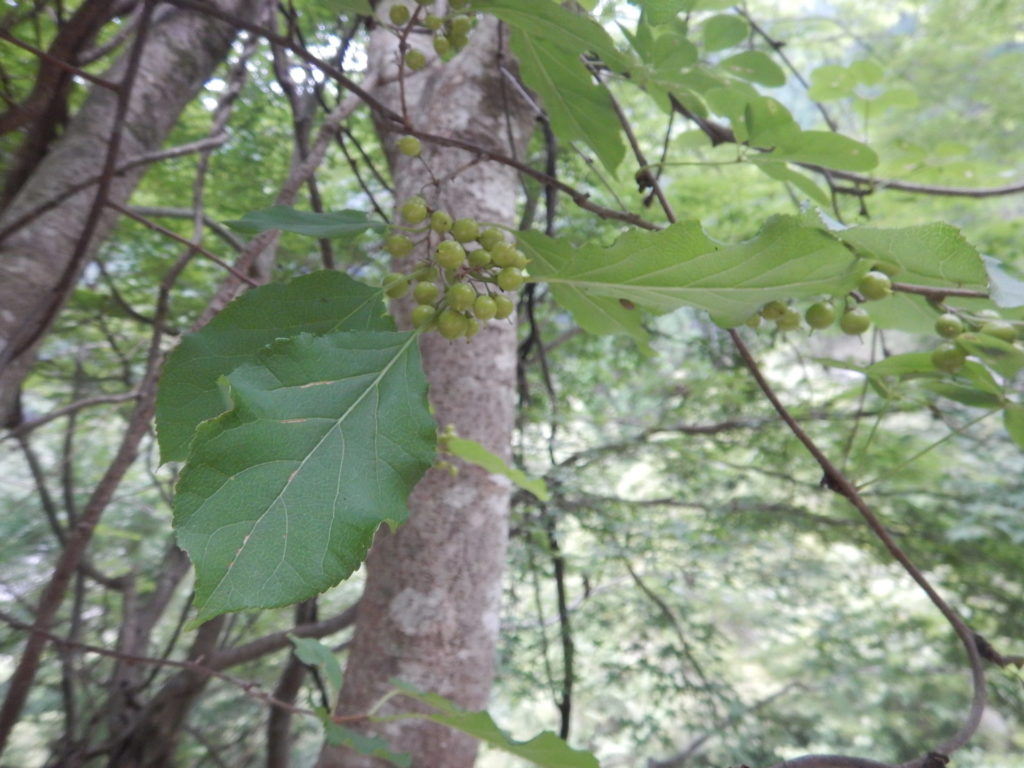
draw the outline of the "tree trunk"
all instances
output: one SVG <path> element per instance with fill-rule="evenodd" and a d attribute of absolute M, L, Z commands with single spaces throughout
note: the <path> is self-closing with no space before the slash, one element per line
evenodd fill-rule
<path fill-rule="evenodd" d="M 494 674 L 510 491 L 508 482 L 475 467 L 461 465 L 457 476 L 432 468 L 410 496 L 410 520 L 394 534 L 381 530 L 367 561 L 367 582 L 357 615 L 357 626 L 346 669 L 338 714 L 366 713 L 388 690 L 391 677 L 448 697 L 466 708 L 485 708 Z M 404 74 L 410 123 L 419 130 L 458 138 L 502 154 L 521 154 L 533 117 L 502 77 L 499 26 L 487 17 L 474 29 L 470 45 L 446 65 L 434 59 L 424 71 Z M 472 340 L 447 341 L 434 332 L 424 336 L 421 345 L 437 421 L 508 459 L 516 388 L 516 340 L 514 323 L 506 320 L 488 322 Z M 512 226 L 518 177 L 509 167 L 478 161 L 474 154 L 423 143 L 423 162 L 396 153 L 394 134 L 385 136 L 398 202 L 418 193 L 431 205 L 453 215 Z M 435 724 L 408 720 L 384 724 L 362 724 L 365 731 L 385 736 L 395 749 L 413 754 L 413 765 L 422 768 L 467 768 L 475 761 L 476 740 Z M 386 74 L 376 95 L 397 110 L 401 109 L 396 77 L 397 44 L 394 36 L 377 30 L 370 41 L 370 66 Z M 381 768 L 387 764 L 344 749 L 325 748 L 320 761 L 321 768 Z M 412 702 L 392 699 L 382 711 L 410 711 Z M 410 43 L 429 52 L 430 37 L 412 34 Z M 395 312 L 406 326 L 409 304 L 398 303 Z"/>
<path fill-rule="evenodd" d="M 62 200 L 68 190 L 103 175 L 111 138 L 116 130 L 121 136 L 115 166 L 159 148 L 182 112 L 227 53 L 236 30 L 200 14 L 159 6 L 145 31 L 146 37 L 122 122 L 116 124 L 119 97 L 107 88 L 95 85 L 59 141 L 55 143 L 0 216 L 0 234 L 10 231 L 0 243 L 0 426 L 18 423 L 18 394 L 21 383 L 33 363 L 37 347 L 89 260 L 116 222 L 116 216 L 97 199 L 105 184 L 96 182 Z M 142 165 L 110 178 L 103 199 L 124 205 L 145 170 Z M 214 8 L 252 18 L 263 0 L 212 0 Z M 120 84 L 130 68 L 131 48 L 102 78 Z M 28 218 L 44 204 L 60 202 L 39 215 Z"/>

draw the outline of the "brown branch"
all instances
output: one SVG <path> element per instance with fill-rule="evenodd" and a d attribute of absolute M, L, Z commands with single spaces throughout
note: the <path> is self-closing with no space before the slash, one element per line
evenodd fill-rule
<path fill-rule="evenodd" d="M 3 436 L 0 440 L 10 437 L 19 438 L 32 431 L 54 420 L 77 412 L 82 409 L 99 405 L 124 402 L 137 399 L 141 394 L 137 391 L 123 393 L 97 396 L 82 399 L 56 409 L 44 415 L 31 420 L 23 421 L 11 430 L 7 435 Z"/>
<path fill-rule="evenodd" d="M 222 133 L 198 141 L 143 154 L 127 160 L 118 166 L 114 172 L 114 176 L 119 176 L 138 166 L 167 159 L 175 158 L 198 151 L 204 151 L 223 144 L 228 138 L 227 134 Z M 54 197 L 39 204 L 25 212 L 0 231 L 0 242 L 25 225 L 44 213 L 55 208 L 74 194 L 98 183 L 103 179 L 103 173 L 67 187 Z"/>
<path fill-rule="evenodd" d="M 867 186 L 870 192 L 883 191 L 888 189 L 935 196 L 963 197 L 980 199 L 1024 193 L 1024 181 L 997 187 L 971 188 L 921 184 L 899 180 L 881 179 L 858 173 L 827 168 L 819 165 L 806 163 L 795 163 L 795 165 L 820 174 L 853 182 Z M 715 121 L 694 114 L 676 99 L 672 97 L 672 105 L 675 110 L 696 124 L 708 137 L 714 145 L 725 143 L 739 144 L 731 128 Z"/>
<path fill-rule="evenodd" d="M 155 0 L 147 0 L 139 32 L 127 57 L 124 76 L 116 93 L 117 100 L 99 182 L 76 245 L 59 280 L 53 288 L 40 316 L 29 318 L 22 331 L 9 340 L 7 347 L 0 352 L 0 368 L 4 367 L 34 345 L 50 325 L 50 320 L 59 310 L 64 298 L 68 293 L 83 261 L 88 253 L 90 244 L 99 225 L 101 216 L 116 169 L 116 163 L 132 93 L 155 6 Z M 0 750 L 5 740 L 0 732 Z"/>
<path fill-rule="evenodd" d="M 252 286 L 258 285 L 257 282 L 205 248 L 187 239 L 126 207 L 108 200 L 107 206 L 157 232 L 177 242 L 195 250 L 199 254 L 212 261 L 238 279 Z"/>
<path fill-rule="evenodd" d="M 924 296 L 938 302 L 942 301 L 948 297 L 975 298 L 988 299 L 991 295 L 986 291 L 980 291 L 968 289 L 937 287 L 894 282 L 890 285 L 894 291 Z"/>
<path fill-rule="evenodd" d="M 974 691 L 971 706 L 964 725 L 932 753 L 901 764 L 900 768 L 929 768 L 934 764 L 935 756 L 947 756 L 966 744 L 976 730 L 986 703 L 986 684 L 981 656 L 973 632 L 937 592 L 930 582 L 902 550 L 874 512 L 866 503 L 856 488 L 839 468 L 833 464 L 786 408 L 764 376 L 739 333 L 734 329 L 728 332 L 737 350 L 762 392 L 792 432 L 823 470 L 827 487 L 846 498 L 862 516 L 867 524 L 888 551 L 925 593 L 951 626 L 963 645 L 969 661 Z M 838 755 L 811 755 L 784 762 L 773 768 L 797 766 L 802 768 L 879 768 L 889 764 Z"/>

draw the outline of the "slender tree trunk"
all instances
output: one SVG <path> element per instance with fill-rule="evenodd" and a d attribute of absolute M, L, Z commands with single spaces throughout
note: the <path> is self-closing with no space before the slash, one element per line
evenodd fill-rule
<path fill-rule="evenodd" d="M 159 148 L 184 109 L 226 54 L 236 31 L 205 16 L 160 5 L 139 34 L 145 34 L 145 43 L 138 56 L 129 99 L 119 123 L 119 95 L 107 88 L 95 84 L 84 104 L 0 216 L 0 426 L 18 423 L 18 394 L 21 382 L 33 363 L 37 347 L 89 260 L 117 220 L 99 197 L 124 205 L 144 172 L 144 165 L 104 179 L 112 136 L 120 136 L 114 167 Z M 253 16 L 263 0 L 210 0 L 213 7 L 244 16 Z M 122 83 L 134 65 L 131 42 L 126 53 L 102 78 L 112 83 Z M 98 181 L 62 200 L 72 188 L 90 180 Z M 60 203 L 33 217 L 32 213 L 55 201 Z"/>
<path fill-rule="evenodd" d="M 366 713 L 388 690 L 391 677 L 450 698 L 466 708 L 485 708 L 493 679 L 507 533 L 508 483 L 477 468 L 461 465 L 457 476 L 431 469 L 410 496 L 411 519 L 394 534 L 381 530 L 367 562 L 367 580 L 338 709 L 340 714 Z M 492 19 L 483 19 L 473 32 L 471 45 L 446 65 L 435 60 L 419 73 L 405 72 L 406 103 L 411 124 L 420 130 L 456 137 L 504 154 L 521 153 L 533 118 L 501 76 L 499 25 Z M 437 419 L 508 459 L 516 382 L 516 337 L 512 321 L 490 321 L 473 340 L 448 342 L 435 333 L 423 337 L 422 350 Z M 469 217 L 512 226 L 518 178 L 507 167 L 480 161 L 470 153 L 424 144 L 423 160 L 407 158 L 394 151 L 395 134 L 385 135 L 398 201 L 418 193 L 456 218 Z M 418 768 L 468 768 L 476 759 L 476 741 L 445 727 L 416 720 L 361 726 L 386 737 L 395 749 L 411 753 Z M 397 44 L 394 36 L 377 30 L 371 39 L 370 64 L 386 75 L 376 94 L 398 111 L 401 107 L 396 79 Z M 324 768 L 378 768 L 385 764 L 342 749 L 325 749 L 319 764 Z M 383 711 L 409 711 L 412 702 L 392 700 Z M 430 37 L 411 34 L 409 43 L 429 51 Z M 405 321 L 410 306 L 399 303 L 395 312 Z"/>

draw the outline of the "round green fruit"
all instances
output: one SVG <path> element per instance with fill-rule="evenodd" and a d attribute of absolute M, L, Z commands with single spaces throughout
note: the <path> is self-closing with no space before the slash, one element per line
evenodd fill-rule
<path fill-rule="evenodd" d="M 431 31 L 437 31 L 443 26 L 444 20 L 440 17 L 434 14 L 428 14 L 424 21 L 424 26 Z"/>
<path fill-rule="evenodd" d="M 454 50 L 459 51 L 468 44 L 468 35 L 464 33 L 457 33 L 453 31 L 448 37 L 449 44 Z"/>
<path fill-rule="evenodd" d="M 504 319 L 509 317 L 513 314 L 515 307 L 514 303 L 507 297 L 502 295 L 497 295 L 493 297 L 496 307 L 495 319 Z"/>
<path fill-rule="evenodd" d="M 485 267 L 491 264 L 492 260 L 491 253 L 482 248 L 467 252 L 467 260 L 470 266 L 476 268 L 480 268 Z"/>
<path fill-rule="evenodd" d="M 415 196 L 405 201 L 399 210 L 404 220 L 412 224 L 417 224 L 425 220 L 428 214 L 428 210 L 425 202 L 422 197 Z"/>
<path fill-rule="evenodd" d="M 748 327 L 756 329 L 761 325 L 762 320 L 762 316 L 759 314 L 754 314 L 746 320 L 744 324 Z"/>
<path fill-rule="evenodd" d="M 467 317 L 467 325 L 465 333 L 466 339 L 471 338 L 479 332 L 481 326 L 476 317 Z"/>
<path fill-rule="evenodd" d="M 794 330 L 800 327 L 802 317 L 799 312 L 789 307 L 782 316 L 775 320 L 778 329 L 784 332 Z"/>
<path fill-rule="evenodd" d="M 956 315 L 951 313 L 944 313 L 937 318 L 934 325 L 935 332 L 940 336 L 944 338 L 953 338 L 964 331 L 964 325 L 960 318 Z"/>
<path fill-rule="evenodd" d="M 411 16 L 410 10 L 406 5 L 398 4 L 391 7 L 389 11 L 389 17 L 392 23 L 397 26 L 403 26 L 408 22 Z"/>
<path fill-rule="evenodd" d="M 475 240 L 479 234 L 479 226 L 477 220 L 470 218 L 463 218 L 455 221 L 452 226 L 451 232 L 453 237 L 458 241 L 463 243 Z"/>
<path fill-rule="evenodd" d="M 467 16 L 456 16 L 451 21 L 451 29 L 453 34 L 460 35 L 467 35 L 472 26 L 472 20 Z"/>
<path fill-rule="evenodd" d="M 432 306 L 428 304 L 421 304 L 414 308 L 411 314 L 411 319 L 412 323 L 415 328 L 427 328 L 433 321 L 437 310 Z"/>
<path fill-rule="evenodd" d="M 392 234 L 385 239 L 385 248 L 389 254 L 397 258 L 407 256 L 413 249 L 413 241 L 405 235 L 397 234 Z"/>
<path fill-rule="evenodd" d="M 780 301 L 773 301 L 764 305 L 761 311 L 762 317 L 767 320 L 776 320 L 784 315 L 788 308 L 785 304 Z"/>
<path fill-rule="evenodd" d="M 523 251 L 517 249 L 514 251 L 515 257 L 513 265 L 514 266 L 520 269 L 525 269 L 529 262 L 529 260 Z"/>
<path fill-rule="evenodd" d="M 418 304 L 425 305 L 429 305 L 434 303 L 438 297 L 440 292 L 439 288 L 434 282 L 418 282 L 413 289 L 413 297 Z"/>
<path fill-rule="evenodd" d="M 514 267 L 506 267 L 500 271 L 497 277 L 497 282 L 500 288 L 505 291 L 514 291 L 520 288 L 526 280 L 521 271 Z"/>
<path fill-rule="evenodd" d="M 476 298 L 476 292 L 468 283 L 456 283 L 448 288 L 446 292 L 446 299 L 450 307 L 461 312 L 467 310 L 473 305 Z"/>
<path fill-rule="evenodd" d="M 860 335 L 869 329 L 871 325 L 871 320 L 867 311 L 860 307 L 856 307 L 845 312 L 840 320 L 840 327 L 843 332 L 850 335 Z"/>
<path fill-rule="evenodd" d="M 451 45 L 448 39 L 443 36 L 438 36 L 433 39 L 433 47 L 438 56 L 444 57 L 451 53 Z"/>
<path fill-rule="evenodd" d="M 484 321 L 489 320 L 495 317 L 497 313 L 497 303 L 495 299 L 488 295 L 480 295 L 476 297 L 473 306 L 473 312 L 477 318 Z"/>
<path fill-rule="evenodd" d="M 437 328 L 442 336 L 450 340 L 458 338 L 464 334 L 467 328 L 467 318 L 461 313 L 451 309 L 444 309 L 437 317 Z"/>
<path fill-rule="evenodd" d="M 931 352 L 931 360 L 934 366 L 938 369 L 945 372 L 952 373 L 960 369 L 966 361 L 966 353 L 956 345 L 951 343 L 944 343 Z"/>
<path fill-rule="evenodd" d="M 431 229 L 436 232 L 441 234 L 446 233 L 451 229 L 453 223 L 453 219 L 447 212 L 438 210 L 431 214 Z"/>
<path fill-rule="evenodd" d="M 881 300 L 892 294 L 892 286 L 890 278 L 884 273 L 880 271 L 874 270 L 869 272 L 863 277 L 858 285 L 859 292 L 868 300 Z"/>
<path fill-rule="evenodd" d="M 403 136 L 398 142 L 399 151 L 403 154 L 412 157 L 418 157 L 421 153 L 421 143 L 419 139 L 413 136 Z"/>
<path fill-rule="evenodd" d="M 465 257 L 465 251 L 461 244 L 453 240 L 444 240 L 437 246 L 436 257 L 437 262 L 442 268 L 454 270 L 463 264 Z"/>
<path fill-rule="evenodd" d="M 498 242 L 491 250 L 493 263 L 497 266 L 502 268 L 514 266 L 516 261 L 515 248 L 510 244 L 503 242 Z"/>
<path fill-rule="evenodd" d="M 1017 339 L 1017 331 L 1014 325 L 1004 320 L 988 320 L 980 327 L 979 332 L 999 339 L 1011 343 Z"/>
<path fill-rule="evenodd" d="M 411 49 L 406 54 L 404 58 L 405 64 L 411 71 L 418 71 L 423 69 L 427 63 L 425 54 L 417 49 Z"/>
<path fill-rule="evenodd" d="M 805 319 L 810 327 L 816 329 L 822 329 L 830 327 L 835 319 L 835 311 L 832 305 L 826 302 L 819 302 L 809 306 L 805 313 Z"/>
<path fill-rule="evenodd" d="M 491 250 L 500 243 L 504 242 L 504 238 L 501 232 L 497 229 L 492 227 L 485 230 L 477 238 L 482 247 L 488 250 Z"/>

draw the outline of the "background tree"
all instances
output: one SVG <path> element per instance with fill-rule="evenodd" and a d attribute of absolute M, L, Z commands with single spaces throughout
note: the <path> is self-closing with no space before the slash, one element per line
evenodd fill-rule
<path fill-rule="evenodd" d="M 936 2 L 899 8 L 835 3 L 821 16 L 705 1 L 607 3 L 588 8 L 497 1 L 370 8 L 364 4 L 171 2 L 17 4 L 2 17 L 5 197 L 0 222 L 5 488 L 3 605 L 4 765 L 374 764 L 471 765 L 479 739 L 538 764 L 593 766 L 593 758 L 545 739 L 523 747 L 504 739 L 485 716 L 446 713 L 446 707 L 485 708 L 491 686 L 506 535 L 511 533 L 494 711 L 524 733 L 550 728 L 612 765 L 757 764 L 846 765 L 850 758 L 795 755 L 836 751 L 924 766 L 984 726 L 957 758 L 965 764 L 1016 763 L 1022 699 L 1012 651 L 1019 635 L 1020 443 L 1024 443 L 1014 267 L 1021 185 L 1013 174 L 1021 100 L 1007 99 L 1005 77 L 1022 55 L 1004 36 L 1020 9 Z M 428 464 L 434 432 L 413 372 L 397 383 L 388 371 L 419 369 L 407 341 L 352 408 L 334 416 L 345 447 L 286 471 L 286 486 L 338 487 L 333 504 L 320 491 L 298 517 L 329 528 L 288 529 L 290 541 L 332 542 L 331 577 L 295 590 L 288 568 L 310 579 L 308 551 L 249 557 L 246 543 L 198 549 L 194 497 L 217 508 L 218 475 L 257 471 L 252 452 L 288 450 L 284 433 L 224 444 L 257 408 L 282 425 L 308 421 L 300 394 L 381 354 L 394 338 L 375 287 L 387 270 L 420 271 L 445 229 L 422 230 L 390 212 L 414 194 L 432 208 L 513 228 L 532 263 L 517 326 L 490 321 L 467 344 L 425 333 L 419 343 L 438 427 L 452 423 L 462 439 L 441 434 L 444 466 L 428 471 L 410 499 L 410 522 L 382 532 L 362 574 L 321 595 L 360 559 L 379 521 L 401 522 L 404 494 Z M 869 309 L 875 328 L 860 341 L 828 331 L 786 333 L 811 302 Z M 962 645 L 890 557 L 899 547 L 971 624 L 950 616 Z M 261 377 L 289 358 L 311 372 L 284 405 L 260 399 Z M 245 501 L 222 505 L 213 526 L 228 529 L 259 508 L 262 481 L 246 474 Z M 932 323 L 944 308 L 967 330 L 933 360 Z M 862 274 L 874 266 L 894 272 L 895 297 L 867 303 Z M 344 543 L 329 537 L 375 489 L 386 507 L 370 510 Z M 378 396 L 382 426 L 349 433 L 348 415 Z M 803 448 L 763 396 L 778 381 Z M 970 655 L 976 695 L 965 724 L 964 645 Z M 986 710 L 979 655 L 998 667 Z M 891 545 L 887 552 L 849 511 L 851 500 Z M 170 535 L 171 504 L 199 579 Z M 974 248 L 937 218 L 957 224 L 990 259 L 987 273 Z M 734 330 L 763 306 L 768 330 Z M 699 313 L 663 313 L 682 304 L 707 309 L 728 333 Z M 400 327 L 409 327 L 412 298 L 393 306 Z M 810 202 L 850 228 L 800 212 Z M 383 223 L 417 242 L 395 247 Z M 378 481 L 392 458 L 401 482 Z M 344 683 L 328 648 L 348 658 Z M 358 464 L 363 446 L 388 460 Z M 156 437 L 150 426 L 162 369 Z"/>

